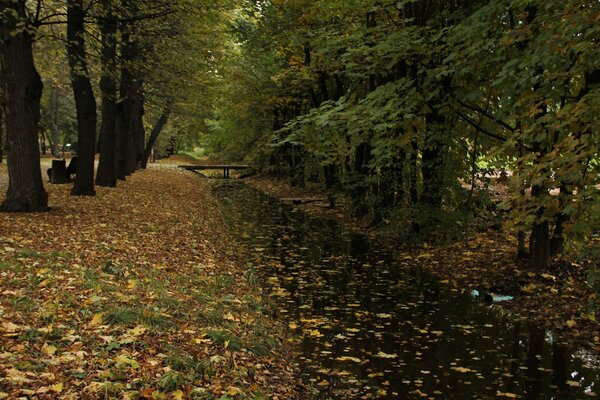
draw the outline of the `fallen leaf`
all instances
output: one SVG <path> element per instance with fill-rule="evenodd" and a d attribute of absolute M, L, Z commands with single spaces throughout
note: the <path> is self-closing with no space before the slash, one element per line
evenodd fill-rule
<path fill-rule="evenodd" d="M 98 313 L 94 315 L 92 319 L 89 323 L 88 325 L 91 327 L 96 327 L 102 325 L 103 321 L 103 313 Z"/>

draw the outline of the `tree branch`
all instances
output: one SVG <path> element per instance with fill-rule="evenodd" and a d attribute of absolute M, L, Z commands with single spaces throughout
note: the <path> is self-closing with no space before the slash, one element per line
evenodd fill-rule
<path fill-rule="evenodd" d="M 482 115 L 505 128 L 506 129 L 512 132 L 516 132 L 516 129 L 487 111 L 483 110 L 476 106 L 465 102 L 460 99 L 454 94 L 450 93 L 451 97 L 455 99 L 459 104 L 468 109 L 474 112 L 476 112 Z"/>

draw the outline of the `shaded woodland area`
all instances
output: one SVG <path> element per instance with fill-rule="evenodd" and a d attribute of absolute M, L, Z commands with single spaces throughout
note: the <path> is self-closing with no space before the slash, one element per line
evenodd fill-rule
<path fill-rule="evenodd" d="M 0 338 L 0 368 L 10 372 L 0 380 L 0 398 L 28 394 L 120 395 L 129 391 L 139 398 L 269 398 L 305 398 L 293 382 L 300 375 L 284 352 L 286 334 L 263 301 L 266 293 L 290 303 L 298 286 L 311 289 L 297 298 L 301 317 L 286 326 L 305 339 L 318 341 L 322 362 L 354 363 L 382 384 L 373 388 L 378 397 L 388 396 L 384 377 L 368 369 L 372 360 L 404 368 L 395 349 L 375 348 L 350 356 L 344 343 L 337 357 L 330 355 L 331 342 L 353 339 L 371 321 L 387 336 L 389 324 L 405 321 L 401 309 L 388 310 L 391 297 L 360 289 L 357 297 L 331 308 L 316 300 L 329 279 L 346 295 L 362 274 L 384 290 L 403 289 L 397 303 L 421 316 L 442 297 L 452 310 L 460 288 L 465 310 L 480 312 L 474 301 L 495 302 L 494 298 L 511 298 L 514 315 L 528 319 L 538 344 L 529 346 L 526 385 L 542 381 L 536 358 L 546 341 L 539 324 L 597 349 L 600 283 L 600 2 L 591 0 L 363 0 L 0 0 L 0 188 L 8 190 L 0 199 L 0 293 Z M 227 181 L 215 185 L 175 168 L 174 163 L 194 161 L 249 164 L 259 173 L 263 186 L 301 203 L 316 186 L 328 209 L 390 241 L 398 262 L 393 269 L 385 259 L 362 263 L 368 245 L 358 246 L 344 264 L 348 244 L 357 239 L 336 238 L 344 256 L 331 255 L 309 269 L 300 255 L 307 249 L 276 218 L 259 233 L 252 232 L 277 214 L 265 208 L 250 211 L 249 192 L 228 207 L 230 215 L 240 215 L 241 239 L 278 240 L 255 244 L 251 256 L 265 256 L 268 246 L 282 252 L 255 262 L 274 270 L 266 279 L 272 291 L 259 289 L 260 271 L 230 242 L 222 211 L 237 187 Z M 44 171 L 50 159 L 77 159 L 73 186 L 46 185 Z M 435 329 L 436 320 L 396 326 L 410 333 L 393 346 L 422 338 L 437 344 L 447 333 Z M 30 346 L 44 369 L 59 360 L 69 366 L 39 377 L 26 349 Z M 458 319 L 444 328 L 461 338 L 478 330 Z M 351 376 L 342 369 L 333 381 L 311 378 L 315 393 Z M 381 310 L 358 309 L 366 291 L 367 303 L 381 295 Z M 305 239 L 316 232 L 301 215 L 298 236 Z M 431 373 L 414 363 L 418 375 L 412 395 L 421 393 L 420 378 Z M 455 374 L 479 373 L 472 366 L 452 364 Z M 501 320 L 481 325 L 493 332 L 512 323 Z M 578 389 L 589 378 L 568 381 L 565 371 L 560 382 Z M 175 155 L 169 164 L 148 168 L 150 161 Z M 522 346 L 520 320 L 514 327 L 512 342 Z M 512 391 L 492 387 L 491 395 L 516 398 Z M 335 312 L 347 315 L 351 324 L 343 330 Z M 498 383 L 508 371 L 493 368 Z M 221 209 L 209 192 L 221 193 Z M 314 364 L 318 375 L 330 371 Z M 89 365 L 80 354 L 93 354 Z M 459 347 L 440 345 L 441 352 Z M 561 353 L 552 342 L 552 356 Z M 281 277 L 282 269 L 296 276 Z"/>
<path fill-rule="evenodd" d="M 219 107 L 221 119 L 217 119 L 217 148 L 236 156 L 244 155 L 246 146 L 254 146 L 257 163 L 289 176 L 293 186 L 317 179 L 332 188 L 340 188 L 352 197 L 357 215 L 368 214 L 376 225 L 387 219 L 408 227 L 407 236 L 421 236 L 431 228 L 452 231 L 493 210 L 504 215 L 518 233 L 519 254 L 530 259 L 532 268 L 544 268 L 562 254 L 566 243 L 587 242 L 598 229 L 598 86 L 600 82 L 598 59 L 598 5 L 593 2 L 486 1 L 482 2 L 303 2 L 262 3 L 247 12 L 260 18 L 245 20 L 240 26 L 243 64 L 235 72 L 247 77 L 245 86 L 230 86 L 226 93 L 227 107 Z M 495 208 L 482 177 L 491 173 L 508 175 L 510 200 Z M 248 133 L 240 140 L 240 129 Z"/>
<path fill-rule="evenodd" d="M 219 158 L 250 160 L 261 169 L 289 177 L 292 186 L 315 180 L 351 196 L 357 216 L 369 215 L 375 225 L 383 221 L 408 222 L 408 236 L 428 235 L 429 229 L 466 230 L 483 214 L 501 212 L 518 234 L 519 252 L 535 268 L 546 268 L 563 253 L 566 244 L 588 243 L 598 228 L 598 88 L 600 81 L 598 46 L 598 3 L 590 1 L 538 2 L 529 0 L 461 2 L 230 1 L 216 5 L 185 1 L 169 2 L 154 0 L 132 3 L 115 1 L 3 1 L 2 44 L 4 150 L 8 155 L 10 184 L 3 211 L 45 211 L 49 205 L 39 171 L 39 149 L 48 147 L 56 157 L 60 140 L 76 142 L 79 164 L 72 195 L 94 195 L 94 185 L 112 186 L 139 168 L 144 168 L 165 124 L 172 128 L 166 146 L 172 150 L 201 144 Z M 490 201 L 485 174 L 500 173 L 510 181 L 510 199 L 499 206 Z M 94 171 L 94 154 L 99 153 L 99 167 Z M 167 124 L 173 114 L 177 121 Z"/>

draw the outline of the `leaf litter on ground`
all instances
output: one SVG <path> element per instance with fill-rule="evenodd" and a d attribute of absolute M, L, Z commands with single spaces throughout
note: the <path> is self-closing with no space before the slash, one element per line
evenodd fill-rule
<path fill-rule="evenodd" d="M 73 197 L 69 195 L 70 185 L 47 185 L 52 211 L 40 214 L 0 214 L 0 398 L 40 397 L 81 398 L 258 398 L 289 399 L 300 398 L 300 389 L 283 340 L 286 328 L 267 316 L 268 305 L 261 304 L 261 289 L 244 279 L 244 260 L 226 231 L 217 205 L 209 193 L 209 182 L 167 164 L 158 164 L 133 175 L 113 189 L 98 187 L 96 197 Z"/>

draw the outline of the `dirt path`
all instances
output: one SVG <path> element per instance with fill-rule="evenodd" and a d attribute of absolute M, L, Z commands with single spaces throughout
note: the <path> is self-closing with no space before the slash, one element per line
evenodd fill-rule
<path fill-rule="evenodd" d="M 286 336 L 274 321 L 265 316 L 268 308 L 261 301 L 260 289 L 245 279 L 243 260 L 227 234 L 216 203 L 210 195 L 207 181 L 168 165 L 159 165 L 135 174 L 115 189 L 99 188 L 96 197 L 74 197 L 67 195 L 71 185 L 47 185 L 52 211 L 41 214 L 0 214 L 0 399 L 33 396 L 74 399 L 103 397 L 130 398 L 218 398 L 224 395 L 234 398 L 262 396 L 278 399 L 300 398 L 295 374 L 280 338 Z M 6 171 L 0 167 L 0 202 L 4 196 Z"/>

